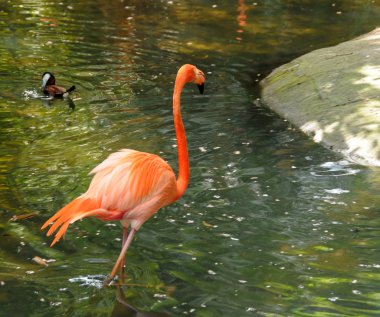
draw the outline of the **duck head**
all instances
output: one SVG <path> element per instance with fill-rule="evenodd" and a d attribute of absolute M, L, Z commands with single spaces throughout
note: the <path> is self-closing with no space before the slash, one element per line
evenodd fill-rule
<path fill-rule="evenodd" d="M 55 78 L 53 74 L 49 72 L 45 72 L 42 76 L 42 89 L 43 89 L 47 86 L 51 85 L 55 85 Z"/>

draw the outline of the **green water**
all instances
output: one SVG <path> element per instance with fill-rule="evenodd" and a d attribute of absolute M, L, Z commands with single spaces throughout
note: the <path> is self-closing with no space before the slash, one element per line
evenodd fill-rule
<path fill-rule="evenodd" d="M 135 316 L 137 310 L 147 312 L 146 316 L 380 316 L 380 189 L 380 170 L 354 165 L 314 143 L 283 120 L 260 104 L 258 82 L 275 67 L 313 49 L 335 44 L 372 30 L 380 20 L 380 4 L 376 1 L 153 1 L 65 0 L 59 1 L 13 0 L 0 3 L 0 316 Z M 102 281 L 110 271 L 120 250 L 121 224 L 89 219 L 71 225 L 65 240 L 49 249 L 50 241 L 39 228 L 55 211 L 85 191 L 90 181 L 88 172 L 111 153 L 124 147 L 159 154 L 176 167 L 175 136 L 172 125 L 171 98 L 176 70 L 184 63 L 195 64 L 207 74 L 205 95 L 198 95 L 196 87 L 187 86 L 182 99 L 191 163 L 190 188 L 181 200 L 163 209 L 140 229 L 127 257 L 127 285 L 122 289 L 101 287 Z M 54 72 L 60 85 L 78 87 L 73 96 L 74 107 L 65 100 L 44 101 L 32 97 L 39 93 L 41 76 L 44 71 Z M 31 261 L 34 256 L 52 260 L 46 268 Z M 31 218 L 13 218 L 35 212 Z"/>

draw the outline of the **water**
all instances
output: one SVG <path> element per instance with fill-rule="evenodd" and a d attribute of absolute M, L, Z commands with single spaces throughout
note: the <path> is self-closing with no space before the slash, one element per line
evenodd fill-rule
<path fill-rule="evenodd" d="M 148 316 L 379 316 L 380 298 L 379 169 L 354 165 L 314 143 L 285 121 L 260 104 L 258 82 L 275 67 L 305 52 L 344 41 L 373 29 L 380 18 L 380 7 L 376 1 L 245 1 L 78 1 L 44 2 L 28 0 L 17 0 L 0 3 L 0 123 L 0 230 L 0 316 L 135 316 L 138 310 Z M 55 211 L 86 190 L 90 180 L 87 173 L 111 153 L 124 147 L 160 154 L 176 169 L 175 139 L 171 114 L 172 87 L 177 69 L 182 63 L 194 63 L 207 75 L 205 95 L 198 95 L 196 87 L 187 86 L 182 99 L 191 163 L 191 179 L 188 191 L 180 201 L 163 209 L 140 230 L 127 257 L 127 287 L 101 288 L 102 281 L 110 271 L 119 252 L 122 231 L 119 224 L 87 219 L 71 226 L 65 239 L 51 249 L 40 226 Z M 72 98 L 74 105 L 64 100 L 42 100 L 38 98 L 41 75 L 46 71 L 54 72 L 58 84 L 68 87 L 75 83 L 77 89 Z M 36 256 L 50 260 L 47 268 L 31 260 Z"/>

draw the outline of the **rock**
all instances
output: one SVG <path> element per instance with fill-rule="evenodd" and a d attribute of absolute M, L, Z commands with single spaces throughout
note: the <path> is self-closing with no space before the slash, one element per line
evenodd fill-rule
<path fill-rule="evenodd" d="M 357 38 L 332 47 L 320 49 L 304 55 L 276 69 L 261 82 L 263 103 L 295 125 L 308 135 L 312 136 L 314 140 L 339 153 L 354 162 L 365 165 L 380 166 L 380 27 L 373 31 Z"/>

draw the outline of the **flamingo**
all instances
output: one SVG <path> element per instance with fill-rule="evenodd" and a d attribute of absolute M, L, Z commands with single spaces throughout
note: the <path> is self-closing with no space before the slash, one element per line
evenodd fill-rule
<path fill-rule="evenodd" d="M 135 234 L 145 222 L 161 208 L 178 200 L 185 192 L 188 185 L 190 173 L 186 136 L 180 110 L 180 98 L 182 90 L 187 82 L 193 82 L 198 85 L 200 93 L 203 94 L 205 78 L 204 73 L 193 65 L 185 64 L 178 71 L 174 86 L 173 101 L 173 110 L 174 124 L 177 140 L 178 162 L 178 175 L 177 179 L 170 165 L 160 157 L 154 154 L 128 149 L 123 149 L 112 154 L 89 173 L 94 176 L 86 192 L 62 208 L 43 224 L 42 230 L 51 225 L 46 236 L 51 235 L 59 228 L 50 246 L 52 247 L 65 233 L 69 225 L 80 219 L 91 216 L 98 218 L 104 221 L 120 220 L 123 230 L 122 249 L 110 274 L 103 283 L 108 286 L 113 280 L 120 268 L 122 278 L 124 278 L 124 266 L 125 256 Z"/>

